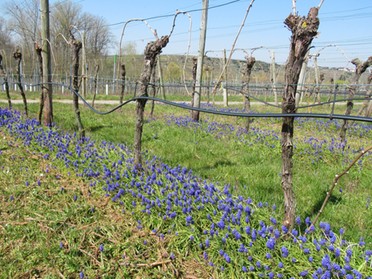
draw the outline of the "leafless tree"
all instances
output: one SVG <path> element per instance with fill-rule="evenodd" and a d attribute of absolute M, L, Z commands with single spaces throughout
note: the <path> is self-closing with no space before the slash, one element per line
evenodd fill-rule
<path fill-rule="evenodd" d="M 79 16 L 81 13 L 81 7 L 77 5 L 70 1 L 61 1 L 54 3 L 51 7 L 50 34 L 55 59 L 54 72 L 58 75 L 64 75 L 62 74 L 70 75 L 70 67 L 68 63 L 64 63 L 65 61 L 69 61 L 70 53 L 71 50 L 69 46 L 65 41 L 64 38 L 69 38 L 70 34 L 70 29 L 74 36 L 80 36 L 77 34 L 77 30 L 71 30 L 71 26 L 75 26 L 79 29 L 80 21 Z"/>
<path fill-rule="evenodd" d="M 17 41 L 17 45 L 22 48 L 23 61 L 31 61 L 30 65 L 23 65 L 25 71 L 32 71 L 34 67 L 35 58 L 34 46 L 34 42 L 39 41 L 40 37 L 40 21 L 39 23 L 40 15 L 39 17 L 40 9 L 40 0 L 30 0 L 19 2 L 21 1 L 11 0 L 4 4 L 5 11 L 9 16 L 10 14 L 9 27 L 15 35 L 15 40 Z"/>
<path fill-rule="evenodd" d="M 14 48 L 14 46 L 11 35 L 11 31 L 6 21 L 1 17 L 0 18 L 0 50 L 1 50 L 6 53 L 10 53 Z"/>
<path fill-rule="evenodd" d="M 81 6 L 71 1 L 60 1 L 53 5 L 51 17 L 51 37 L 53 38 L 54 52 L 57 65 L 55 65 L 55 70 L 57 74 L 69 73 L 70 69 L 63 61 L 67 61 L 70 54 L 70 49 L 62 38 L 67 38 L 70 36 L 70 32 L 77 38 L 79 38 L 85 48 L 85 56 L 87 65 L 83 65 L 86 67 L 90 64 L 95 65 L 98 58 L 106 54 L 106 51 L 113 42 L 113 37 L 104 19 L 101 17 L 82 12 Z M 74 29 L 70 30 L 73 25 Z"/>
<path fill-rule="evenodd" d="M 101 17 L 92 15 L 85 13 L 81 17 L 79 29 L 83 30 L 85 32 L 85 36 L 88 55 L 92 55 L 94 57 L 107 54 L 107 49 L 112 45 L 113 39 L 112 35 L 107 25 L 107 22 Z"/>

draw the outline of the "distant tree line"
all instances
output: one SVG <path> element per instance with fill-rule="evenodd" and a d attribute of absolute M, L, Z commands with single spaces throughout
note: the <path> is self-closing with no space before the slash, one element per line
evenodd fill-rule
<path fill-rule="evenodd" d="M 50 42 L 52 54 L 53 81 L 68 83 L 72 75 L 71 60 L 72 55 L 70 46 L 65 42 L 69 40 L 70 29 L 75 38 L 83 42 L 84 54 L 82 49 L 80 71 L 90 78 L 93 85 L 94 76 L 98 76 L 98 82 L 110 82 L 113 78 L 120 79 L 120 65 L 124 62 L 126 69 L 126 79 L 136 82 L 141 74 L 143 55 L 138 54 L 135 43 L 129 41 L 124 43 L 121 53 L 123 57 L 109 53 L 110 49 L 119 54 L 117 43 L 109 28 L 108 24 L 102 17 L 93 15 L 83 11 L 80 5 L 71 1 L 61 0 L 51 5 L 51 38 Z M 2 64 L 8 75 L 15 77 L 18 62 L 13 59 L 14 52 L 18 49 L 22 53 L 21 76 L 34 83 L 39 83 L 40 71 L 37 55 L 36 46 L 41 45 L 40 14 L 40 0 L 8 0 L 1 4 L 3 15 L 0 14 L 0 53 L 3 58 Z M 192 57 L 188 57 L 176 55 L 160 55 L 164 82 L 177 83 L 192 82 Z M 223 66 L 222 59 L 206 57 L 203 71 L 204 83 L 210 84 L 216 79 Z M 268 84 L 272 83 L 269 63 L 257 61 L 253 67 L 251 79 L 252 83 Z M 245 61 L 233 60 L 227 70 L 227 77 L 230 84 L 242 82 Z M 352 79 L 352 73 L 324 68 L 325 79 L 324 84 L 330 84 L 332 79 L 338 83 L 346 83 Z M 277 83 L 284 83 L 284 66 L 277 65 Z M 315 78 L 313 69 L 308 68 L 306 79 L 306 83 L 313 83 Z M 366 83 L 366 77 L 361 77 L 361 83 Z M 96 74 L 96 69 L 100 70 Z"/>

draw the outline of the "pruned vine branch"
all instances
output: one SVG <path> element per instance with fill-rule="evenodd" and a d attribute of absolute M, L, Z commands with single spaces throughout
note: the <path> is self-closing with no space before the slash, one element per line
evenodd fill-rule
<path fill-rule="evenodd" d="M 346 169 L 339 174 L 336 174 L 333 181 L 332 185 L 329 191 L 327 192 L 326 197 L 319 211 L 314 220 L 310 226 L 306 231 L 305 234 L 309 232 L 312 227 L 314 227 L 323 211 L 328 201 L 331 196 L 334 189 L 337 185 L 340 178 L 349 172 L 349 171 L 359 160 L 362 157 L 370 151 L 372 150 L 372 146 L 369 146 L 369 147 L 359 153 L 357 157 L 352 161 Z"/>
<path fill-rule="evenodd" d="M 216 84 L 213 89 L 212 94 L 215 95 L 217 90 L 217 88 L 222 79 L 223 76 L 228 66 L 231 61 L 232 55 L 234 52 L 235 46 L 242 30 L 245 24 L 247 18 L 249 14 L 251 7 L 253 6 L 254 0 L 251 0 L 251 1 L 245 13 L 243 20 L 236 36 L 233 42 L 228 59 L 223 68 L 218 79 L 217 80 Z"/>
<path fill-rule="evenodd" d="M 120 39 L 119 46 L 119 60 L 121 60 L 122 54 L 122 44 L 124 37 L 125 31 L 128 24 L 132 22 L 138 22 L 138 21 L 142 22 L 149 28 L 151 32 L 158 41 L 159 38 L 156 29 L 153 29 L 150 25 L 145 19 L 139 18 L 133 18 L 135 19 L 131 19 L 127 21 L 126 21 L 123 27 Z"/>

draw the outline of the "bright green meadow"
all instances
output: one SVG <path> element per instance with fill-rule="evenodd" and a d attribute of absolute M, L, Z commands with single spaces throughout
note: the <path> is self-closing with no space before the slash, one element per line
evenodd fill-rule
<path fill-rule="evenodd" d="M 108 115 L 98 115 L 85 106 L 80 106 L 84 129 L 92 144 L 88 148 L 72 134 L 78 134 L 72 105 L 54 102 L 54 133 L 69 134 L 68 159 L 59 153 L 61 145 L 52 134 L 39 145 L 41 130 L 31 139 L 32 128 L 24 128 L 18 123 L 0 126 L 0 278 L 261 278 L 372 278 L 372 219 L 372 159 L 371 152 L 364 155 L 337 184 L 321 216 L 314 232 L 304 235 L 309 224 L 304 219 L 313 220 L 319 211 L 336 174 L 341 174 L 361 151 L 372 145 L 372 124 L 360 122 L 352 123 L 347 133 L 347 143 L 343 148 L 338 135 L 341 121 L 325 119 L 295 119 L 293 181 L 298 219 L 294 231 L 284 234 L 281 227 L 283 212 L 283 193 L 281 187 L 281 153 L 280 138 L 281 120 L 272 118 L 252 119 L 249 132 L 244 131 L 245 119 L 202 113 L 200 123 L 190 122 L 190 111 L 155 103 L 154 114 L 150 116 L 151 102 L 147 103 L 143 139 L 143 153 L 147 163 L 143 174 L 135 173 L 130 169 L 135 120 L 135 105 L 129 104 Z M 197 200 L 199 196 L 186 187 L 200 185 L 200 194 L 213 184 L 216 190 L 208 197 L 216 203 Z M 191 196 L 189 203 L 178 207 L 167 202 L 177 203 L 176 191 Z M 29 104 L 30 118 L 36 118 L 38 104 Z M 315 277 L 317 266 L 334 277 Z M 99 111 L 108 111 L 116 105 L 95 105 Z M 24 121 L 23 105 L 17 104 L 12 107 L 21 112 L 20 121 Z M 262 106 L 252 106 L 253 111 L 267 112 L 269 108 Z M 312 108 L 313 112 L 329 112 L 330 108 Z M 336 106 L 337 113 L 344 113 L 345 106 Z M 290 254 L 288 258 L 283 254 L 283 246 L 287 247 Z M 87 150 L 96 156 L 93 162 L 86 154 Z M 100 174 L 87 175 L 87 167 Z M 154 183 L 150 191 L 145 187 L 151 179 Z M 59 148 L 48 149 L 47 140 Z M 178 165 L 180 173 L 170 179 Z M 347 260 L 349 249 L 355 258 Z M 248 214 L 245 210 L 247 205 L 253 212 Z M 0 108 L 5 109 L 8 104 L 2 103 Z M 250 231 L 257 231 L 257 239 Z M 114 173 L 117 169 L 119 173 L 116 180 Z M 192 178 L 186 178 L 190 170 Z M 276 243 L 270 246 L 270 239 Z M 226 210 L 227 203 L 232 209 Z"/>

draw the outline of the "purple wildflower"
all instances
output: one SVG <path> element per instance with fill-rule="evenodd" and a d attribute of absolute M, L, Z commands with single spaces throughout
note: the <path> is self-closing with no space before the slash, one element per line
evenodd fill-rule
<path fill-rule="evenodd" d="M 266 243 L 266 247 L 270 249 L 271 250 L 273 250 L 275 247 L 275 243 L 276 243 L 274 238 L 269 238 L 267 242 Z"/>
<path fill-rule="evenodd" d="M 282 246 L 281 249 L 282 257 L 286 258 L 287 257 L 288 257 L 289 252 L 287 248 L 284 246 Z"/>

